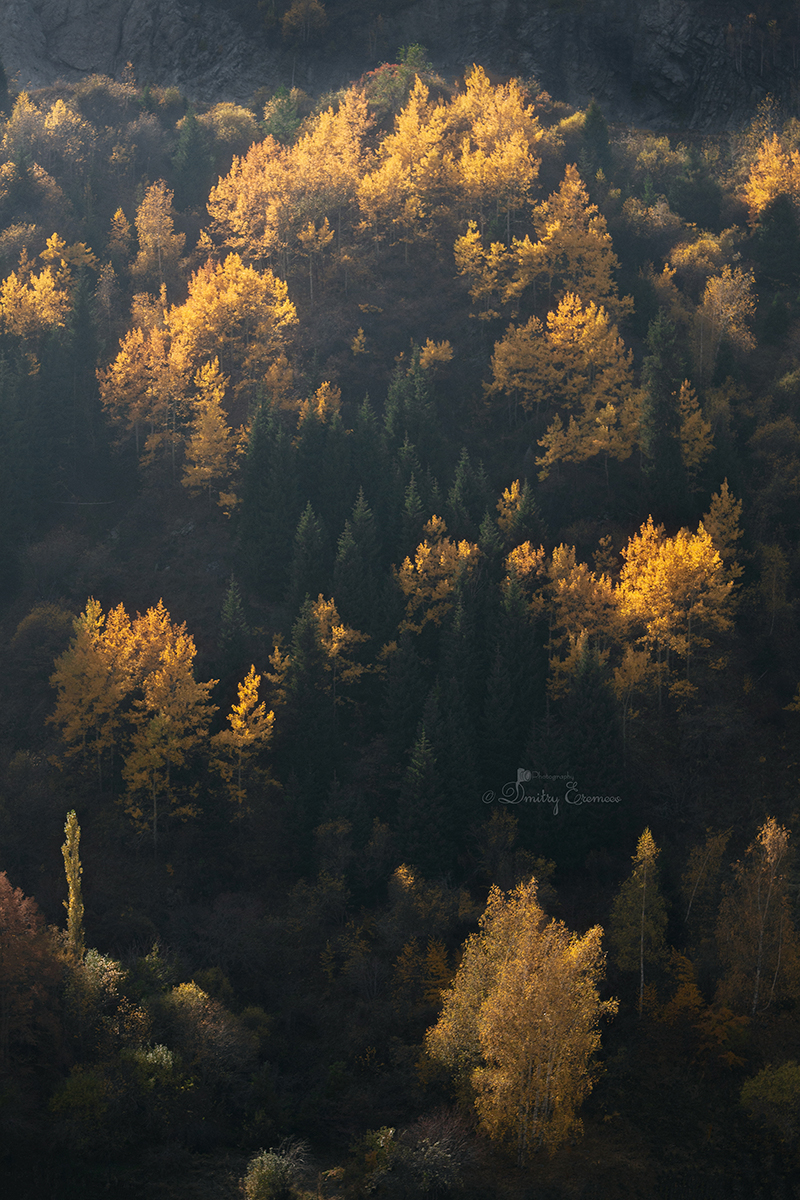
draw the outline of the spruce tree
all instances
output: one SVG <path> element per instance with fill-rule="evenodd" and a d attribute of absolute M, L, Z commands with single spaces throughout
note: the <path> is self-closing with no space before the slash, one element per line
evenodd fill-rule
<path fill-rule="evenodd" d="M 393 485 L 391 462 L 386 446 L 384 433 L 367 396 L 357 411 L 351 436 L 352 444 L 352 468 L 356 481 L 363 491 L 374 511 L 380 528 L 386 533 L 398 507 L 402 493 L 397 494 Z M 381 546 L 382 553 L 389 554 L 389 546 Z"/>
<path fill-rule="evenodd" d="M 446 517 L 450 534 L 458 540 L 476 540 L 480 523 L 485 512 L 492 502 L 492 498 L 485 472 L 481 463 L 473 467 L 467 448 L 463 448 L 456 470 L 453 484 L 447 496 Z"/>
<path fill-rule="evenodd" d="M 220 618 L 219 651 L 225 673 L 239 669 L 246 653 L 247 641 L 250 632 L 246 620 L 240 590 L 234 575 L 231 574 L 228 587 L 222 606 Z"/>
<path fill-rule="evenodd" d="M 543 652 L 529 605 L 516 576 L 512 574 L 502 587 L 500 603 L 493 622 L 493 646 L 484 704 L 481 737 L 484 779 L 487 787 L 495 789 L 514 777 L 516 769 L 522 765 L 525 754 L 525 741 L 533 720 L 543 709 L 546 669 Z"/>
<path fill-rule="evenodd" d="M 336 415 L 325 427 L 325 438 L 322 465 L 319 481 L 319 511 L 324 514 L 327 527 L 332 531 L 342 528 L 357 495 L 354 477 L 351 436 L 345 428 L 340 416 Z"/>
<path fill-rule="evenodd" d="M 180 124 L 180 131 L 176 148 L 172 161 L 175 174 L 176 202 L 179 209 L 196 208 L 202 205 L 207 197 L 213 179 L 214 159 L 208 145 L 206 133 L 198 121 L 194 109 L 190 108 Z"/>
<path fill-rule="evenodd" d="M 590 187 L 600 169 L 607 177 L 611 167 L 611 157 L 608 126 L 602 111 L 596 101 L 592 99 L 586 111 L 582 132 L 582 146 L 579 158 L 580 173 Z"/>
<path fill-rule="evenodd" d="M 449 827 L 441 776 L 432 744 L 423 721 L 411 755 L 411 759 L 404 776 L 399 798 L 398 827 L 401 852 L 407 862 L 429 878 L 446 873 L 450 867 L 450 848 L 452 831 Z"/>
<path fill-rule="evenodd" d="M 426 521 L 425 509 L 417 483 L 415 474 L 412 472 L 409 482 L 405 489 L 402 517 L 401 533 L 398 558 L 402 558 L 408 555 L 412 555 L 422 539 L 423 528 Z"/>
<path fill-rule="evenodd" d="M 427 374 L 419 365 L 419 350 L 416 346 L 412 353 L 410 366 L 404 360 L 398 364 L 388 390 L 384 418 L 386 434 L 389 447 L 396 450 L 407 440 L 420 447 L 424 447 L 428 466 L 439 469 L 441 440 L 435 407 L 430 395 Z"/>
<path fill-rule="evenodd" d="M 346 523 L 339 541 L 334 569 L 333 591 L 341 617 L 349 625 L 364 632 L 373 633 L 382 621 L 381 606 L 381 581 L 378 539 L 374 517 L 365 499 L 363 490 L 360 490 L 350 519 Z"/>
<path fill-rule="evenodd" d="M 658 516 L 680 516 L 687 487 L 681 452 L 679 395 L 685 365 L 675 326 L 662 311 L 650 324 L 647 337 L 648 353 L 642 364 L 642 381 L 644 392 L 640 421 L 640 437 L 643 459 L 643 469 Z"/>
<path fill-rule="evenodd" d="M 410 633 L 402 633 L 399 639 L 397 649 L 390 658 L 384 685 L 382 709 L 384 734 L 392 760 L 398 764 L 403 761 L 414 739 L 421 717 L 429 685 L 424 666 L 416 648 L 415 640 Z"/>
<path fill-rule="evenodd" d="M 327 563 L 327 540 L 323 524 L 316 516 L 309 500 L 301 516 L 296 529 L 293 554 L 289 571 L 287 602 L 291 611 L 296 612 L 306 596 L 314 600 L 323 592 L 329 592 L 329 573 Z"/>
<path fill-rule="evenodd" d="M 271 405 L 264 404 L 259 409 L 252 424 L 243 474 L 241 514 L 238 519 L 238 535 L 248 579 L 275 601 L 285 593 L 288 569 L 292 553 L 293 537 L 300 511 L 296 455 L 291 439 L 278 414 Z"/>

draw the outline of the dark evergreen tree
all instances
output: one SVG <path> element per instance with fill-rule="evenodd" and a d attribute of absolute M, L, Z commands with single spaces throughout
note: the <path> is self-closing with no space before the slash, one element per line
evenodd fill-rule
<path fill-rule="evenodd" d="M 456 682 L 468 716 L 469 737 L 474 738 L 483 701 L 483 691 L 486 673 L 485 623 L 486 619 L 484 588 L 482 582 L 471 577 L 457 581 L 455 603 L 449 620 L 441 635 L 441 648 L 439 662 L 439 677 L 446 682 Z"/>
<path fill-rule="evenodd" d="M 390 457 L 386 446 L 385 435 L 370 403 L 366 396 L 357 412 L 351 437 L 352 443 L 352 468 L 355 480 L 362 490 L 375 514 L 379 529 L 383 531 L 385 538 L 401 504 L 402 492 L 398 493 L 394 485 Z M 391 547 L 384 542 L 380 550 L 387 558 L 391 556 Z"/>
<path fill-rule="evenodd" d="M 363 489 L 359 493 L 350 519 L 346 523 L 339 541 L 334 569 L 334 595 L 340 616 L 348 625 L 367 633 L 374 634 L 383 621 L 380 602 L 382 585 L 379 545 L 375 519 L 364 497 Z"/>
<path fill-rule="evenodd" d="M 176 204 L 179 209 L 196 208 L 204 204 L 213 181 L 214 167 L 214 157 L 209 147 L 205 131 L 197 120 L 194 109 L 190 107 L 182 121 L 176 149 L 172 159 L 175 182 Z"/>
<path fill-rule="evenodd" d="M 454 538 L 475 541 L 484 514 L 492 502 L 491 490 L 483 466 L 480 462 L 473 467 L 467 448 L 463 448 L 456 470 L 453 484 L 448 494 L 445 513 L 449 531 Z"/>
<path fill-rule="evenodd" d="M 488 678 L 481 731 L 483 771 L 486 787 L 498 788 L 513 776 L 517 768 L 524 765 L 526 739 L 533 720 L 542 713 L 544 706 L 546 674 L 545 657 L 528 602 L 514 573 L 502 586 L 500 602 L 495 618 L 492 658 Z"/>
<path fill-rule="evenodd" d="M 789 195 L 781 195 L 774 198 L 761 212 L 753 240 L 753 253 L 763 273 L 770 282 L 779 286 L 796 285 L 800 271 L 800 231 L 795 204 Z"/>
<path fill-rule="evenodd" d="M 286 776 L 290 769 L 295 772 L 312 816 L 319 813 L 330 782 L 336 769 L 339 744 L 332 698 L 329 691 L 325 654 L 319 635 L 319 624 L 313 610 L 314 601 L 310 597 L 303 602 L 293 626 L 291 641 L 288 649 L 289 663 L 284 683 L 286 703 L 280 713 L 279 728 L 279 764 Z"/>
<path fill-rule="evenodd" d="M 234 575 L 231 574 L 228 588 L 226 592 L 221 611 L 220 619 L 219 650 L 222 668 L 226 672 L 237 671 L 244 666 L 248 640 L 250 633 L 246 619 L 240 590 Z"/>
<path fill-rule="evenodd" d="M 10 100 L 8 88 L 8 84 L 6 72 L 2 61 L 0 61 L 0 112 L 8 115 L 10 111 Z"/>
<path fill-rule="evenodd" d="M 313 410 L 300 423 L 295 441 L 298 477 L 300 494 L 306 502 L 311 502 L 318 511 L 323 512 L 322 492 L 321 485 L 325 468 L 328 439 L 328 429 L 325 423 Z M 346 505 L 342 519 L 342 523 L 350 505 Z"/>
<path fill-rule="evenodd" d="M 290 144 L 294 139 L 302 123 L 302 119 L 298 113 L 296 101 L 286 87 L 281 85 L 265 107 L 264 132 L 282 144 Z"/>
<path fill-rule="evenodd" d="M 440 463 L 441 441 L 435 407 L 430 395 L 427 374 L 419 365 L 419 350 L 416 346 L 412 352 L 410 366 L 403 360 L 398 364 L 388 390 L 384 418 L 389 448 L 397 450 L 406 441 L 424 449 L 426 465 L 438 470 Z"/>
<path fill-rule="evenodd" d="M 97 331 L 91 304 L 88 278 L 82 273 L 73 291 L 73 305 L 64 337 L 65 369 L 69 382 L 68 398 L 70 407 L 66 450 L 69 462 L 65 473 L 70 489 L 81 498 L 96 499 L 101 491 L 104 495 L 111 484 L 109 447 L 99 394 L 96 372 L 99 350 Z M 115 475 L 119 473 L 119 464 L 115 464 Z"/>
<path fill-rule="evenodd" d="M 415 474 L 412 473 L 405 492 L 402 516 L 402 524 L 398 558 L 401 560 L 407 556 L 412 555 L 422 539 L 422 531 L 427 519 L 424 505 L 417 486 Z"/>
<path fill-rule="evenodd" d="M 322 522 L 316 517 L 310 501 L 303 512 L 298 523 L 294 540 L 294 549 L 289 572 L 287 602 L 291 612 L 296 612 L 306 596 L 315 601 L 320 594 L 330 592 L 330 574 L 328 566 L 327 536 Z"/>
<path fill-rule="evenodd" d="M 445 503 L 441 491 L 438 480 L 428 467 L 423 480 L 423 500 L 429 515 L 442 515 L 445 511 Z"/>
<path fill-rule="evenodd" d="M 622 734 L 617 705 L 610 686 L 608 669 L 587 639 L 563 697 L 550 703 L 549 712 L 534 720 L 526 756 L 528 765 L 541 776 L 532 780 L 530 786 L 561 798 L 557 813 L 553 804 L 520 805 L 520 821 L 528 845 L 572 868 L 582 865 L 589 852 L 617 847 L 631 815 L 625 811 L 623 795 L 624 779 Z"/>
<path fill-rule="evenodd" d="M 642 381 L 644 392 L 640 421 L 640 434 L 644 472 L 657 519 L 676 518 L 682 513 L 686 490 L 686 481 L 681 452 L 680 431 L 679 391 L 684 375 L 685 362 L 675 327 L 662 311 L 650 325 L 647 338 L 648 353 L 642 364 Z"/>
<path fill-rule="evenodd" d="M 697 145 L 690 144 L 687 163 L 683 172 L 677 174 L 668 190 L 669 205 L 685 220 L 705 229 L 717 230 L 721 228 L 723 194 L 720 185 L 713 176 L 708 162 Z"/>
<path fill-rule="evenodd" d="M 398 836 L 403 859 L 429 878 L 435 878 L 449 871 L 451 864 L 451 836 L 441 777 L 432 745 L 423 722 L 412 752 L 411 759 L 404 776 L 398 803 Z"/>
<path fill-rule="evenodd" d="M 489 568 L 490 576 L 495 573 L 503 559 L 505 547 L 496 522 L 488 509 L 485 513 L 478 532 L 478 545 Z"/>
<path fill-rule="evenodd" d="M 384 732 L 390 758 L 398 766 L 404 762 L 420 722 L 423 708 L 429 688 L 429 680 L 424 666 L 417 651 L 415 640 L 411 634 L 405 633 L 400 636 L 396 651 L 390 656 L 384 687 L 382 710 Z"/>
<path fill-rule="evenodd" d="M 285 592 L 294 534 L 300 511 L 296 456 L 290 437 L 277 412 L 271 405 L 264 404 L 259 409 L 252 424 L 243 474 L 241 511 L 238 521 L 238 534 L 247 576 L 254 586 L 264 590 L 271 599 L 279 599 Z"/>
<path fill-rule="evenodd" d="M 581 137 L 582 144 L 579 156 L 579 164 L 582 177 L 590 185 L 600 169 L 608 178 L 612 164 L 608 126 L 601 109 L 593 98 L 586 111 Z"/>
<path fill-rule="evenodd" d="M 513 548 L 528 540 L 537 546 L 546 540 L 546 531 L 543 519 L 534 494 L 534 490 L 527 478 L 522 480 L 518 504 L 515 509 L 510 523 L 502 534 L 508 548 Z"/>
<path fill-rule="evenodd" d="M 354 478 L 351 437 L 339 416 L 335 416 L 325 427 L 325 437 L 324 454 L 319 482 L 319 512 L 324 513 L 327 527 L 333 531 L 342 528 L 357 495 L 357 490 Z"/>
<path fill-rule="evenodd" d="M 9 345 L 7 352 L 0 355 L 0 422 L 3 432 L 0 442 L 0 506 L 4 515 L 2 527 L 9 544 L 20 543 L 32 533 L 43 514 L 43 508 L 49 496 L 49 479 L 40 475 L 44 468 L 48 434 L 44 423 L 41 419 L 37 381 L 28 379 L 17 348 Z"/>

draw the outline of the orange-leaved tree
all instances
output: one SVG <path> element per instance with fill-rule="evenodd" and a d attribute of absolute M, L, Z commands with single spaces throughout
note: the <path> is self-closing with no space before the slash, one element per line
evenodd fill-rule
<path fill-rule="evenodd" d="M 105 616 L 99 603 L 90 598 L 84 613 L 76 622 L 76 634 L 70 647 L 57 661 L 51 681 L 58 691 L 56 708 L 50 720 L 59 725 L 69 754 L 93 749 L 100 767 L 104 753 L 115 752 L 122 757 L 122 776 L 127 786 L 125 805 L 130 816 L 141 828 L 151 827 L 157 847 L 160 802 L 166 797 L 176 816 L 192 815 L 191 788 L 174 786 L 173 768 L 184 766 L 203 746 L 208 725 L 215 708 L 207 697 L 215 682 L 199 683 L 194 678 L 195 643 L 184 626 L 173 623 L 162 602 L 131 620 L 121 604 Z M 153 815 L 145 815 L 141 796 L 145 795 Z"/>
<path fill-rule="evenodd" d="M 395 576 L 406 601 L 406 614 L 400 626 L 401 631 L 407 630 L 419 633 L 429 621 L 438 625 L 454 604 L 454 590 L 461 572 L 469 572 L 481 555 L 478 546 L 465 540 L 456 542 L 448 537 L 446 524 L 442 518 L 435 516 L 424 527 L 425 539 L 418 545 L 413 560 L 408 556 L 400 568 L 395 570 Z"/>
<path fill-rule="evenodd" d="M 228 790 L 229 797 L 238 807 L 238 815 L 243 814 L 247 795 L 247 777 L 250 772 L 255 755 L 267 746 L 271 738 L 274 724 L 274 711 L 268 711 L 265 702 L 259 700 L 260 677 L 252 664 L 248 674 L 238 686 L 238 701 L 233 705 L 228 717 L 229 728 L 224 729 L 215 735 L 212 740 L 214 754 L 213 765 L 219 772 Z"/>
<path fill-rule="evenodd" d="M 557 462 L 582 462 L 594 457 L 625 459 L 631 454 L 637 435 L 637 413 L 632 384 L 632 359 L 605 309 L 570 292 L 561 301 L 556 310 L 548 314 L 544 326 L 535 316 L 519 328 L 512 325 L 493 350 L 491 381 L 486 387 L 487 395 L 505 394 L 510 404 L 518 397 L 525 409 L 557 410 L 539 444 L 544 451 L 538 460 L 544 478 Z"/>
<path fill-rule="evenodd" d="M 671 656 L 676 656 L 685 662 L 685 678 L 672 688 L 686 695 L 694 689 L 690 682 L 692 662 L 698 651 L 712 646 L 712 636 L 731 629 L 730 596 L 733 583 L 726 575 L 720 556 L 702 522 L 695 535 L 685 528 L 670 537 L 649 518 L 621 551 L 624 561 L 617 593 L 622 617 L 637 634 L 639 643 L 655 656 L 660 697 L 663 671 L 669 673 Z"/>
<path fill-rule="evenodd" d="M 552 1151 L 581 1126 L 577 1111 L 594 1083 L 593 1057 L 600 1043 L 599 1020 L 616 1012 L 616 1000 L 601 1001 L 598 990 L 605 964 L 599 925 L 580 938 L 558 921 L 548 919 L 538 902 L 536 881 L 532 879 L 505 895 L 497 886 L 491 889 L 479 932 L 468 937 L 453 985 L 443 993 L 443 1010 L 437 1023 L 426 1034 L 427 1053 L 455 1075 L 462 1098 L 473 1102 L 481 1124 L 491 1137 L 514 1144 L 520 1164 L 539 1147 Z"/>

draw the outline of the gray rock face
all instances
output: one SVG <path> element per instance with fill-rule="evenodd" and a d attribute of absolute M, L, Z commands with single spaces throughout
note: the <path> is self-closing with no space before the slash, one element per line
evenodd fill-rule
<path fill-rule="evenodd" d="M 178 0 L 0 0 L 0 51 L 9 80 L 16 77 L 19 88 L 48 85 L 58 78 L 70 81 L 91 73 L 119 76 L 130 61 L 138 82 L 177 86 L 193 99 L 244 98 L 275 73 L 275 56 L 263 38 L 255 43 L 226 14 L 201 2 L 190 5 Z"/>
<path fill-rule="evenodd" d="M 730 23 L 743 26 L 749 7 L 679 0 L 589 0 L 543 5 L 517 0 L 418 0 L 386 29 L 386 40 L 404 44 L 417 41 L 426 46 L 440 69 L 455 72 L 478 62 L 497 73 L 533 76 L 556 98 L 583 107 L 593 96 L 611 119 L 660 127 L 719 128 L 736 125 L 750 117 L 759 99 L 769 92 L 789 98 L 798 72 L 791 68 L 789 49 L 763 72 L 757 43 L 746 47 L 739 59 L 733 52 L 727 32 Z"/>
<path fill-rule="evenodd" d="M 174 84 L 193 100 L 245 99 L 259 86 L 297 81 L 311 91 L 340 86 L 382 61 L 395 59 L 398 46 L 421 42 L 443 75 L 455 75 L 477 61 L 496 75 L 534 76 L 555 97 L 583 107 L 594 96 L 611 119 L 666 128 L 722 128 L 743 123 L 767 91 L 790 98 L 797 74 L 788 47 L 765 65 L 756 40 L 734 51 L 727 32 L 730 21 L 741 28 L 747 17 L 748 6 L 681 0 L 567 0 L 545 4 L 522 0 L 414 0 L 383 22 L 377 48 L 369 58 L 364 28 L 347 28 L 329 0 L 332 22 L 324 38 L 292 57 L 275 35 L 247 33 L 209 0 L 0 0 L 0 52 L 10 79 L 16 76 L 19 86 L 37 86 L 94 72 L 118 76 L 130 61 L 139 83 Z"/>

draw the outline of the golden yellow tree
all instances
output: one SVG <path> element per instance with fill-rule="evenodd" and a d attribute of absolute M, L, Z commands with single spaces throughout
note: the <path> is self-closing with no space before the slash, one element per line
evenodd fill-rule
<path fill-rule="evenodd" d="M 615 321 L 630 312 L 633 303 L 630 297 L 620 298 L 614 274 L 619 267 L 605 220 L 596 205 L 590 204 L 588 193 L 575 165 L 568 165 L 561 188 L 535 209 L 534 218 L 538 239 L 533 241 L 527 236 L 521 240 L 515 239 L 510 252 L 513 266 L 506 293 L 509 300 L 515 300 L 529 287 L 543 291 L 547 298 L 559 299 L 568 292 L 577 292 L 584 301 L 604 307 Z"/>
<path fill-rule="evenodd" d="M 600 1043 L 599 1020 L 616 1012 L 616 1000 L 600 1001 L 598 989 L 606 961 L 601 946 L 602 929 L 595 927 L 582 937 L 569 932 L 561 922 L 547 919 L 539 904 L 535 879 L 506 894 L 493 886 L 477 933 L 468 938 L 453 986 L 443 993 L 443 1013 L 425 1037 L 428 1054 L 448 1068 L 460 1080 L 462 1093 L 471 1088 L 480 1122 L 492 1138 L 513 1143 L 520 1164 L 537 1148 L 555 1149 L 581 1125 L 576 1112 L 593 1085 L 592 1058 Z"/>
<path fill-rule="evenodd" d="M 0 328 L 20 338 L 31 339 L 58 327 L 63 327 L 71 305 L 69 293 L 63 281 L 59 281 L 53 267 L 47 266 L 37 275 L 20 270 L 11 272 L 0 284 Z"/>
<path fill-rule="evenodd" d="M 319 645 L 324 655 L 324 669 L 330 680 L 330 693 L 334 710 L 346 700 L 342 689 L 356 681 L 369 669 L 354 656 L 355 648 L 370 640 L 368 635 L 344 625 L 339 616 L 334 600 L 326 600 L 321 593 L 312 605 L 312 613 L 317 625 Z"/>
<path fill-rule="evenodd" d="M 465 277 L 468 283 L 470 298 L 480 310 L 476 315 L 480 320 L 491 320 L 501 315 L 509 270 L 509 258 L 506 247 L 502 243 L 494 242 L 486 249 L 477 223 L 470 220 L 466 233 L 457 239 L 454 246 L 454 252 L 458 274 Z"/>
<path fill-rule="evenodd" d="M 717 926 L 717 946 L 725 971 L 718 988 L 718 999 L 730 1007 L 746 1013 L 753 1019 L 762 1015 L 783 998 L 795 1002 L 800 992 L 800 944 L 792 913 L 789 873 L 793 856 L 789 844 L 790 832 L 770 816 L 760 828 L 744 859 L 734 865 L 734 883 L 721 904 Z"/>
<path fill-rule="evenodd" d="M 286 269 L 288 265 L 288 252 L 294 229 L 292 202 L 298 186 L 289 150 L 270 136 L 253 145 L 244 157 L 234 156 L 231 170 L 211 191 L 208 202 L 208 209 L 212 219 L 212 231 L 231 249 L 252 260 L 269 260 L 274 257 Z"/>
<path fill-rule="evenodd" d="M 454 589 L 461 571 L 470 571 L 481 555 L 477 545 L 467 541 L 455 542 L 447 536 L 447 528 L 443 519 L 435 516 L 424 526 L 425 539 L 418 545 L 413 560 L 408 556 L 400 568 L 395 570 L 395 576 L 406 601 L 406 614 L 400 626 L 401 631 L 408 630 L 419 633 L 428 622 L 439 624 L 452 607 Z"/>
<path fill-rule="evenodd" d="M 800 201 L 800 151 L 796 150 L 789 152 L 784 150 L 776 133 L 769 138 L 765 138 L 758 149 L 743 190 L 744 198 L 749 210 L 750 223 L 755 225 L 762 211 L 780 195 L 788 195 L 796 202 Z"/>
<path fill-rule="evenodd" d="M 727 264 L 720 274 L 710 278 L 706 285 L 702 302 L 697 311 L 695 336 L 697 364 L 702 377 L 707 380 L 712 374 L 723 337 L 727 338 L 736 351 L 743 354 L 755 347 L 755 340 L 747 324 L 755 312 L 757 298 L 753 295 L 754 279 L 752 271 L 744 271 L 738 266 L 733 269 Z"/>
<path fill-rule="evenodd" d="M 212 760 L 228 789 L 229 798 L 238 806 L 238 815 L 244 814 L 247 795 L 246 778 L 254 756 L 269 744 L 274 726 L 274 711 L 268 711 L 265 702 L 259 700 L 260 675 L 256 674 L 255 668 L 252 664 L 247 676 L 238 686 L 238 702 L 233 705 L 228 717 L 229 728 L 221 731 L 212 738 L 214 756 Z"/>
<path fill-rule="evenodd" d="M 105 615 L 99 602 L 90 597 L 83 613 L 75 621 L 75 636 L 69 648 L 57 660 L 50 682 L 57 691 L 56 708 L 48 720 L 59 726 L 69 755 L 93 753 L 96 759 L 101 785 L 103 756 L 119 747 L 122 707 L 132 688 L 131 662 L 132 639 L 130 621 L 122 605 Z"/>
<path fill-rule="evenodd" d="M 671 654 L 685 660 L 685 679 L 677 690 L 691 690 L 690 673 L 692 658 L 697 650 L 711 646 L 711 634 L 727 631 L 731 627 L 730 606 L 731 581 L 726 579 L 722 562 L 709 534 L 700 523 L 696 535 L 683 528 L 673 537 L 666 537 L 663 527 L 655 527 L 650 516 L 621 552 L 624 560 L 617 595 L 622 616 L 639 635 L 638 642 L 655 655 L 660 696 L 662 670 L 669 672 Z"/>
<path fill-rule="evenodd" d="M 448 150 L 445 135 L 447 112 L 445 105 L 430 103 L 428 86 L 417 77 L 405 108 L 396 116 L 394 132 L 383 139 L 380 149 L 380 161 L 377 167 L 363 176 L 359 186 L 359 202 L 367 227 L 371 229 L 377 247 L 380 237 L 388 234 L 392 242 L 399 241 L 404 244 L 406 260 L 410 243 L 428 233 L 435 218 L 446 204 L 452 184 L 453 170 L 452 153 Z"/>
<path fill-rule="evenodd" d="M 639 991 L 638 1010 L 641 1017 L 644 998 L 646 962 L 656 962 L 664 955 L 667 918 L 666 903 L 659 889 L 657 862 L 659 851 L 648 827 L 638 840 L 636 853 L 633 857 L 633 871 L 620 890 L 614 901 L 611 912 L 610 934 L 617 961 L 622 970 L 639 972 Z"/>
<path fill-rule="evenodd" d="M 571 293 L 563 298 L 556 311 L 548 314 L 545 326 L 535 317 L 519 328 L 512 326 L 495 346 L 492 360 L 492 381 L 485 387 L 489 396 L 504 392 L 509 398 L 519 397 L 525 408 L 551 406 L 562 410 L 567 424 L 558 410 L 540 444 L 544 452 L 537 460 L 543 479 L 557 462 L 582 462 L 600 454 L 605 458 L 626 459 L 633 450 L 637 431 L 637 407 L 633 396 L 632 358 L 605 310 L 591 302 L 585 305 L 578 295 Z"/>
<path fill-rule="evenodd" d="M 545 134 L 532 108 L 527 104 L 519 81 L 512 79 L 506 84 L 492 85 L 482 67 L 474 65 L 465 77 L 464 91 L 455 96 L 450 106 L 449 122 L 457 131 L 464 125 L 455 158 L 457 184 L 463 196 L 463 206 L 467 216 L 476 217 L 482 230 L 487 215 L 493 207 L 495 217 L 506 216 L 507 241 L 510 241 L 511 220 L 514 213 L 527 204 L 536 185 L 541 160 L 533 154 L 533 147 L 545 139 Z"/>
<path fill-rule="evenodd" d="M 546 568 L 547 581 L 544 588 L 549 621 L 549 637 L 548 646 L 551 674 L 551 690 L 557 695 L 573 668 L 576 654 L 585 648 L 587 638 L 604 659 L 612 642 L 619 638 L 621 631 L 615 594 L 610 578 L 606 573 L 597 574 L 584 563 L 577 562 L 575 548 L 562 544 L 555 548 Z"/>
<path fill-rule="evenodd" d="M 172 283 L 176 276 L 185 241 L 185 235 L 175 233 L 172 202 L 174 194 L 161 179 L 148 188 L 136 212 L 135 225 L 140 249 L 131 269 L 135 279 L 156 284 L 157 288 L 166 283 Z"/>
<path fill-rule="evenodd" d="M 100 604 L 91 598 L 76 625 L 76 636 L 70 648 L 58 660 L 51 681 L 58 691 L 56 708 L 50 720 L 59 725 L 69 754 L 92 749 L 100 762 L 103 751 L 114 750 L 123 757 L 122 775 L 128 786 L 126 809 L 140 828 L 150 826 L 157 846 L 160 801 L 168 797 L 176 816 L 190 815 L 191 805 L 178 803 L 179 797 L 172 785 L 172 768 L 184 765 L 192 754 L 204 744 L 208 722 L 215 709 L 207 697 L 216 680 L 199 684 L 194 678 L 195 645 L 185 626 L 174 624 L 162 601 L 131 620 L 122 605 L 104 615 Z M 146 816 L 139 800 L 145 792 L 152 807 L 152 817 Z"/>
<path fill-rule="evenodd" d="M 154 852 L 157 852 L 160 806 L 165 799 L 170 803 L 174 815 L 181 817 L 193 815 L 196 809 L 173 787 L 172 768 L 184 766 L 192 752 L 204 744 L 208 725 L 216 707 L 209 702 L 208 694 L 217 681 L 197 682 L 194 677 L 195 644 L 184 625 L 173 625 L 162 605 L 160 612 L 150 609 L 144 618 L 137 617 L 132 626 L 141 684 L 129 715 L 130 731 L 122 772 L 127 788 L 126 811 L 139 828 L 152 828 Z M 148 796 L 149 816 L 142 806 L 143 796 Z"/>
<path fill-rule="evenodd" d="M 287 334 L 297 322 L 296 308 L 288 296 L 287 285 L 269 269 L 261 271 L 245 265 L 237 254 L 229 254 L 222 263 L 207 262 L 190 280 L 186 302 L 169 310 L 168 325 L 172 339 L 182 345 L 193 370 L 217 356 L 222 370 L 233 381 L 233 397 L 238 401 L 241 397 L 242 421 L 246 413 L 246 405 L 270 366 L 284 349 Z"/>
<path fill-rule="evenodd" d="M 712 425 L 704 416 L 695 391 L 687 379 L 681 385 L 678 397 L 678 408 L 680 415 L 680 434 L 681 454 L 687 480 L 692 489 L 696 486 L 699 473 L 713 450 Z"/>
<path fill-rule="evenodd" d="M 83 922 L 84 912 L 81 883 L 82 869 L 80 858 L 80 829 L 74 809 L 67 814 L 65 826 L 65 841 L 62 847 L 62 851 L 68 888 L 68 900 L 63 904 L 67 910 L 67 939 L 70 956 L 74 962 L 81 962 L 85 948 L 85 939 Z"/>
<path fill-rule="evenodd" d="M 160 460 L 169 462 L 175 475 L 178 451 L 182 443 L 190 410 L 187 376 L 192 370 L 184 344 L 171 337 L 167 315 L 164 322 L 155 324 L 146 332 L 138 327 L 131 330 L 122 341 L 118 355 L 105 370 L 97 370 L 101 403 L 123 434 L 133 432 L 143 466 L 152 466 Z"/>
<path fill-rule="evenodd" d="M 101 400 L 106 411 L 123 431 L 135 433 L 137 450 L 144 449 L 144 463 L 152 463 L 160 455 L 170 455 L 174 471 L 179 449 L 185 440 L 193 413 L 187 382 L 216 358 L 219 371 L 232 380 L 228 414 L 233 428 L 244 426 L 248 405 L 261 382 L 277 369 L 283 377 L 291 372 L 284 351 L 286 335 L 298 318 L 284 282 L 267 269 L 263 272 L 244 265 L 238 255 L 229 255 L 222 264 L 207 263 L 191 278 L 186 302 L 160 311 L 160 316 L 146 329 L 137 325 L 122 341 L 118 355 L 106 369 L 98 371 Z M 216 394 L 221 406 L 222 396 L 217 389 Z"/>
<path fill-rule="evenodd" d="M 229 473 L 236 446 L 236 440 L 226 420 L 222 404 L 228 380 L 220 373 L 218 360 L 216 358 L 199 369 L 195 376 L 195 386 L 198 394 L 194 404 L 194 416 L 191 435 L 186 445 L 186 460 L 182 480 L 183 486 L 193 493 L 206 490 L 210 498 L 212 485 L 222 483 Z"/>
<path fill-rule="evenodd" d="M 272 260 L 288 273 L 291 258 L 297 251 L 297 233 L 311 221 L 318 226 L 326 217 L 336 230 L 340 249 L 343 224 L 355 206 L 359 180 L 364 171 L 364 141 L 368 126 L 367 104 L 361 91 L 350 87 L 337 103 L 313 119 L 307 132 L 292 147 L 284 147 L 270 137 L 252 146 L 244 157 L 235 157 L 230 171 L 211 191 L 208 206 L 212 219 L 212 232 L 230 248 L 253 260 Z"/>

